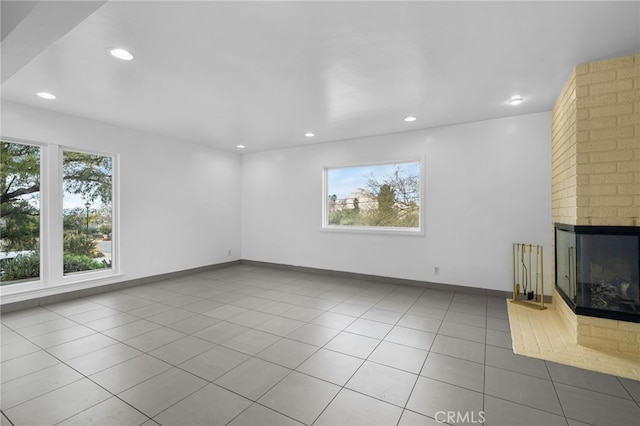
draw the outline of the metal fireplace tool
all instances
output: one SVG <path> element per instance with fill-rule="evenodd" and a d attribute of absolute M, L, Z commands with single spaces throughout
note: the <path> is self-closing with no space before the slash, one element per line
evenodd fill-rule
<path fill-rule="evenodd" d="M 546 309 L 544 302 L 544 280 L 543 257 L 543 246 L 539 245 L 520 243 L 513 243 L 513 298 L 510 302 L 540 310 Z"/>

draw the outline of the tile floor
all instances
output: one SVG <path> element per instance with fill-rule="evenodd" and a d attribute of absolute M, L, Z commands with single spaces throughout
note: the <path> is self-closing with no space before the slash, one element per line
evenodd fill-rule
<path fill-rule="evenodd" d="M 444 424 L 527 425 L 638 425 L 640 417 L 640 382 L 628 380 L 512 354 L 505 300 L 467 293 L 410 287 L 248 265 L 237 265 L 200 274 L 1 315 L 1 425 L 301 425 L 435 425 Z"/>

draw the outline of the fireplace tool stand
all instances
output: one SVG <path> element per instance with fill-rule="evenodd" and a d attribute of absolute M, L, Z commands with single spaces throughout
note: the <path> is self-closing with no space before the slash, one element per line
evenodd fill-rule
<path fill-rule="evenodd" d="M 513 243 L 513 298 L 510 302 L 540 310 L 546 309 L 544 302 L 544 281 L 543 258 L 543 246 L 539 245 L 519 243 Z"/>

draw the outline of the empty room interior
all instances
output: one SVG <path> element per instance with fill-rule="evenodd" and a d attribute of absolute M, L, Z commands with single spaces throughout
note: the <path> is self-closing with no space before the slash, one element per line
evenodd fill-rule
<path fill-rule="evenodd" d="M 636 426 L 640 418 L 640 2 L 636 1 L 82 1 L 2 1 L 0 169 L 1 426 L 70 425 L 230 425 L 381 425 Z"/>

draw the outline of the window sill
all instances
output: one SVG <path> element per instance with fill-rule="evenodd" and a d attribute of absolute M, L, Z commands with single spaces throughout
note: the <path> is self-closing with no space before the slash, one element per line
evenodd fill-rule
<path fill-rule="evenodd" d="M 426 235 L 423 229 L 409 228 L 405 229 L 393 227 L 382 227 L 376 228 L 368 227 L 346 226 L 336 226 L 326 225 L 321 228 L 321 232 L 357 234 L 387 235 L 391 235 L 420 237 Z"/>

